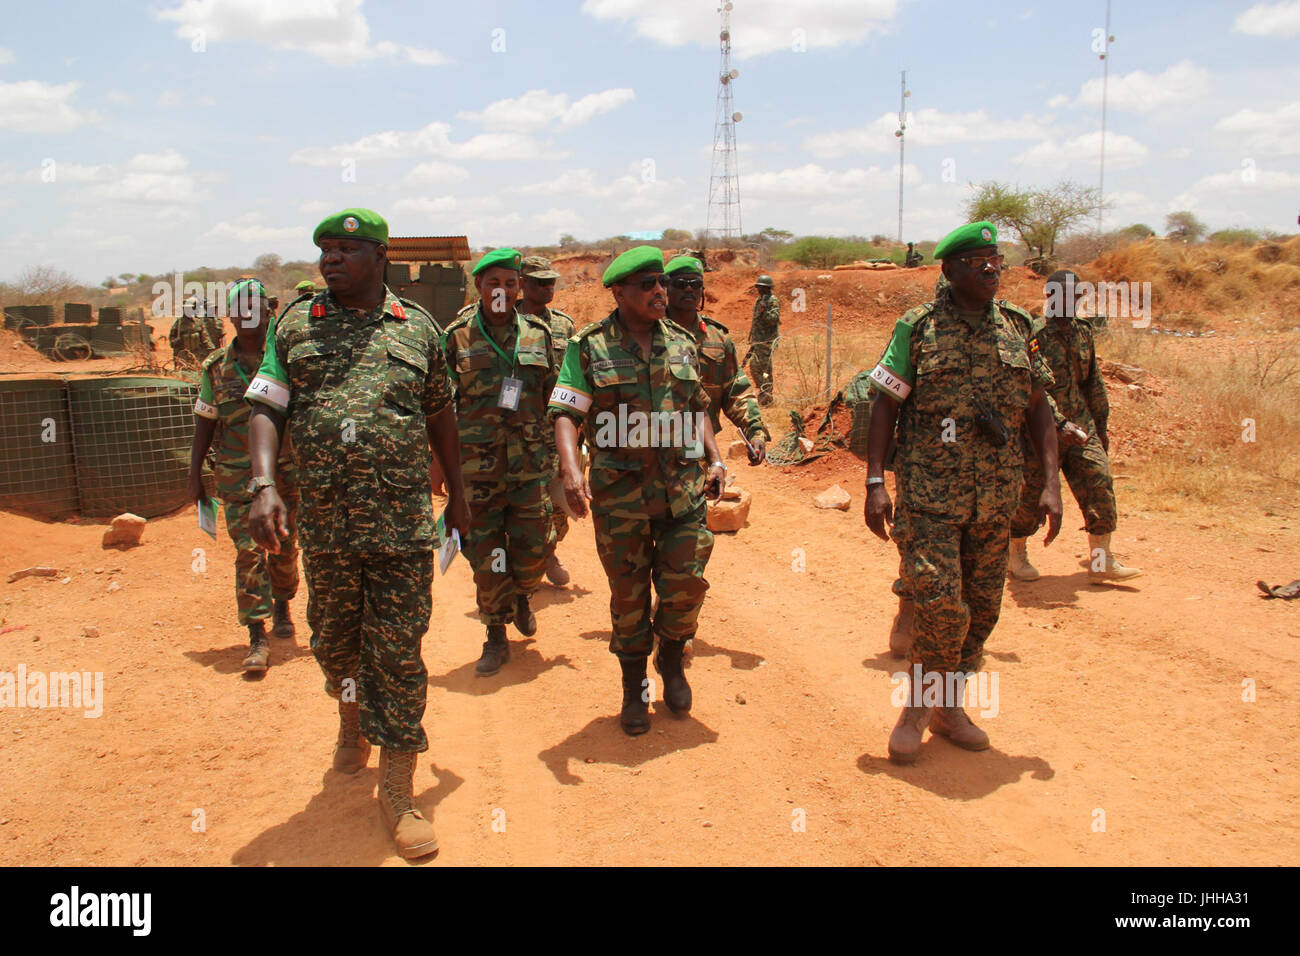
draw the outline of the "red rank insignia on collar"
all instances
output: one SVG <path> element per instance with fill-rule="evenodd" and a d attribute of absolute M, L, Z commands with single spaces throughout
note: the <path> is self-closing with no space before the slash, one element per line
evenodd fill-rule
<path fill-rule="evenodd" d="M 1040 350 L 1036 336 L 1029 341 L 1029 350 L 1030 354 L 1038 354 Z"/>
<path fill-rule="evenodd" d="M 312 305 L 310 312 L 310 316 L 313 318 L 323 318 L 325 315 L 325 308 L 323 303 L 317 303 Z"/>
<path fill-rule="evenodd" d="M 394 303 L 391 312 L 394 318 L 403 321 L 407 319 L 406 311 L 400 303 Z"/>

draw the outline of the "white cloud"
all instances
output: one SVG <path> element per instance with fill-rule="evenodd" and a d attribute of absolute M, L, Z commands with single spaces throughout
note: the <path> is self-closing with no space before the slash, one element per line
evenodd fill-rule
<path fill-rule="evenodd" d="M 480 133 L 463 142 L 451 142 L 449 124 L 435 121 L 420 129 L 408 131 L 385 131 L 364 136 L 354 142 L 328 147 L 309 147 L 297 150 L 288 158 L 291 163 L 319 166 L 336 166 L 343 161 L 390 160 L 426 156 L 433 156 L 464 160 L 506 160 L 521 161 L 556 158 L 560 155 L 548 152 L 547 148 L 524 133 L 510 132 Z"/>
<path fill-rule="evenodd" d="M 745 0 L 734 16 L 731 26 L 733 56 L 742 59 L 778 51 L 793 51 L 800 42 L 806 50 L 856 45 L 872 35 L 887 32 L 899 9 L 898 0 L 801 0 L 796 4 L 783 0 Z M 692 0 L 585 0 L 581 12 L 600 20 L 633 21 L 637 34 L 671 47 L 693 45 L 716 51 L 720 21 L 716 4 Z"/>
<path fill-rule="evenodd" d="M 408 174 L 403 182 L 410 184 L 425 184 L 461 181 L 469 178 L 469 172 L 462 167 L 438 160 L 434 160 L 416 165 Z"/>
<path fill-rule="evenodd" d="M 964 113 L 948 113 L 928 107 L 908 114 L 906 137 L 908 145 L 921 147 L 950 145 L 960 143 L 1034 139 L 1049 135 L 1050 129 L 1042 121 L 1027 114 L 1018 119 L 995 119 L 982 110 Z M 811 136 L 803 140 L 803 148 L 818 158 L 832 158 L 864 152 L 891 152 L 897 149 L 898 118 L 896 111 L 883 114 L 866 126 Z"/>
<path fill-rule="evenodd" d="M 618 88 L 590 94 L 571 103 L 568 94 L 559 93 L 553 94 L 543 89 L 529 90 L 518 98 L 497 100 L 480 111 L 459 111 L 458 118 L 472 120 L 490 128 L 515 129 L 540 129 L 554 124 L 563 127 L 577 126 L 600 114 L 610 111 L 632 100 L 636 93 L 627 88 Z"/>
<path fill-rule="evenodd" d="M 362 0 L 277 0 L 273 4 L 261 0 L 184 0 L 177 6 L 156 12 L 156 19 L 177 22 L 176 35 L 195 46 L 232 40 L 250 40 L 269 44 L 273 50 L 294 50 L 318 57 L 330 63 L 345 65 L 377 57 L 402 58 L 418 65 L 440 65 L 450 61 L 439 52 L 386 41 L 371 43 L 369 25 L 361 10 Z"/>
<path fill-rule="evenodd" d="M 898 166 L 883 169 L 874 165 L 864 169 L 859 168 L 837 171 L 827 170 L 814 162 L 798 167 L 769 172 L 741 173 L 740 188 L 742 197 L 778 200 L 813 199 L 898 188 Z M 921 175 L 915 166 L 908 164 L 904 166 L 904 183 L 915 185 L 921 181 Z"/>
<path fill-rule="evenodd" d="M 0 128 L 22 133 L 62 133 L 99 120 L 99 116 L 92 112 L 77 111 L 69 102 L 81 85 L 75 82 L 53 85 L 38 81 L 23 81 L 12 83 L 0 83 Z"/>
<path fill-rule="evenodd" d="M 112 175 L 113 168 L 109 165 L 100 165 L 88 166 L 72 163 L 55 161 L 52 170 L 54 183 L 76 183 L 102 181 Z M 24 176 L 25 181 L 45 182 L 48 175 L 46 168 L 29 169 Z"/>
<path fill-rule="evenodd" d="M 85 195 L 93 200 L 132 204 L 178 206 L 194 206 L 208 197 L 197 188 L 197 178 L 188 171 L 188 161 L 173 148 L 162 153 L 137 155 L 127 162 L 121 174 L 89 188 Z"/>
<path fill-rule="evenodd" d="M 1211 75 L 1209 71 L 1185 59 L 1156 75 L 1140 70 L 1109 78 L 1106 94 L 1108 109 L 1141 113 L 1151 113 L 1193 103 L 1208 95 L 1211 89 Z M 1099 109 L 1102 101 L 1102 79 L 1096 78 L 1083 83 L 1074 105 Z"/>
<path fill-rule="evenodd" d="M 302 203 L 298 206 L 298 212 L 311 216 L 327 214 L 336 208 L 336 204 L 331 203 L 324 200 L 309 200 Z"/>
<path fill-rule="evenodd" d="M 1290 2 L 1256 4 L 1237 16 L 1234 22 L 1234 29 L 1242 33 L 1259 36 L 1278 37 L 1290 37 L 1300 35 L 1300 0 L 1290 0 Z"/>
<path fill-rule="evenodd" d="M 1089 164 L 1095 166 L 1099 159 L 1101 144 L 1101 131 L 1094 131 L 1060 142 L 1054 139 L 1043 141 L 1011 158 L 1011 162 L 1022 166 L 1040 168 L 1061 168 L 1074 164 Z M 1126 134 L 1110 132 L 1106 137 L 1106 168 L 1129 168 L 1141 165 L 1148 158 L 1150 151 L 1147 147 Z"/>
<path fill-rule="evenodd" d="M 640 162 L 630 164 L 628 173 L 602 184 L 590 169 L 570 169 L 549 180 L 515 187 L 519 194 L 609 201 L 605 205 L 624 211 L 652 208 L 662 203 L 667 193 L 685 184 L 681 179 L 645 178 L 640 174 Z"/>
<path fill-rule="evenodd" d="M 230 221 L 223 221 L 215 224 L 200 237 L 200 239 L 222 239 L 235 240 L 241 243 L 271 244 L 285 242 L 303 242 L 310 234 L 310 227 L 300 226 L 276 227 L 266 225 L 259 214 L 250 213 Z"/>
<path fill-rule="evenodd" d="M 1213 129 L 1228 135 L 1233 145 L 1247 151 L 1268 155 L 1285 155 L 1289 157 L 1300 152 L 1300 100 L 1272 110 L 1257 110 L 1246 108 L 1218 121 Z"/>

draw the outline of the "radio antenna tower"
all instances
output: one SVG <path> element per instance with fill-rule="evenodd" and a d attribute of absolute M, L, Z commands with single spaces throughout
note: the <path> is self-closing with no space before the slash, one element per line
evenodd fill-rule
<path fill-rule="evenodd" d="M 740 74 L 730 66 L 731 47 L 730 16 L 734 4 L 728 0 L 718 10 L 721 16 L 720 44 L 721 60 L 715 118 L 715 127 L 706 232 L 710 236 L 729 238 L 739 237 L 742 233 L 735 124 L 743 118 L 741 113 L 734 111 L 732 83 Z"/>

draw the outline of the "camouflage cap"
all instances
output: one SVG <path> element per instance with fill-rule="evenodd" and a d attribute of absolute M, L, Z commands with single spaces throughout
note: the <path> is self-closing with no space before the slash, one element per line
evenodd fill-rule
<path fill-rule="evenodd" d="M 996 249 L 997 233 L 995 225 L 988 221 L 979 221 L 961 226 L 953 230 L 938 243 L 933 253 L 934 259 L 939 260 L 974 249 L 991 247 Z"/>
<path fill-rule="evenodd" d="M 662 252 L 658 247 L 643 245 L 628 250 L 614 259 L 604 272 L 602 282 L 605 287 L 611 286 L 637 272 L 646 270 L 663 271 L 664 263 Z"/>
<path fill-rule="evenodd" d="M 477 276 L 488 268 L 499 267 L 506 268 L 518 271 L 521 266 L 521 255 L 517 250 L 510 248 L 502 248 L 493 250 L 485 254 L 473 268 L 472 275 Z"/>
<path fill-rule="evenodd" d="M 560 273 L 551 269 L 551 261 L 543 256 L 527 256 L 522 259 L 520 275 L 536 279 L 556 279 L 560 278 Z"/>
<path fill-rule="evenodd" d="M 679 255 L 670 260 L 664 268 L 664 272 L 670 275 L 681 271 L 694 272 L 703 275 L 703 266 L 699 259 L 691 256 Z"/>
<path fill-rule="evenodd" d="M 384 245 L 388 245 L 388 224 L 377 212 L 367 209 L 356 207 L 342 210 L 325 218 L 316 228 L 313 234 L 313 243 L 319 246 L 321 239 L 328 238 L 363 239 Z"/>

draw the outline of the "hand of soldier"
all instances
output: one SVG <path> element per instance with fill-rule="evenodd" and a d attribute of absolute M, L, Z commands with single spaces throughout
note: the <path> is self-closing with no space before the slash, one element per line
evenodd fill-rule
<path fill-rule="evenodd" d="M 1058 444 L 1063 447 L 1076 447 L 1085 444 L 1087 440 L 1087 434 L 1078 426 L 1072 422 L 1067 421 L 1058 431 Z"/>
<path fill-rule="evenodd" d="M 581 473 L 575 474 L 567 470 L 562 473 L 562 481 L 567 502 L 578 518 L 585 518 L 588 512 L 588 504 L 592 496 L 586 476 Z"/>
<path fill-rule="evenodd" d="M 864 515 L 867 526 L 875 535 L 883 540 L 888 541 L 890 536 L 886 526 L 892 527 L 893 523 L 892 502 L 883 484 L 871 485 L 866 498 L 864 506 Z M 1058 508 L 1058 525 L 1059 523 L 1059 506 Z"/>
<path fill-rule="evenodd" d="M 1055 488 L 1045 488 L 1040 496 L 1039 505 L 1040 518 L 1047 518 L 1048 529 L 1043 545 L 1049 545 L 1055 540 L 1059 533 L 1062 521 L 1062 501 L 1059 486 Z"/>
<path fill-rule="evenodd" d="M 471 512 L 466 498 L 462 495 L 451 495 L 448 501 L 446 512 L 447 523 L 459 533 L 463 545 L 468 541 L 471 521 Z"/>
<path fill-rule="evenodd" d="M 710 465 L 706 478 L 705 493 L 709 500 L 716 501 L 720 499 L 726 483 L 726 467 L 718 462 Z"/>
<path fill-rule="evenodd" d="M 192 473 L 188 476 L 187 489 L 187 494 L 190 500 L 196 504 L 206 497 L 200 476 Z"/>
<path fill-rule="evenodd" d="M 765 460 L 766 454 L 766 442 L 762 435 L 756 435 L 749 443 L 751 449 L 748 453 L 749 463 L 752 467 L 760 464 Z"/>
<path fill-rule="evenodd" d="M 278 554 L 280 550 L 280 538 L 288 538 L 287 510 L 275 487 L 271 486 L 260 491 L 254 499 L 249 514 L 250 530 L 255 542 L 272 554 Z"/>

